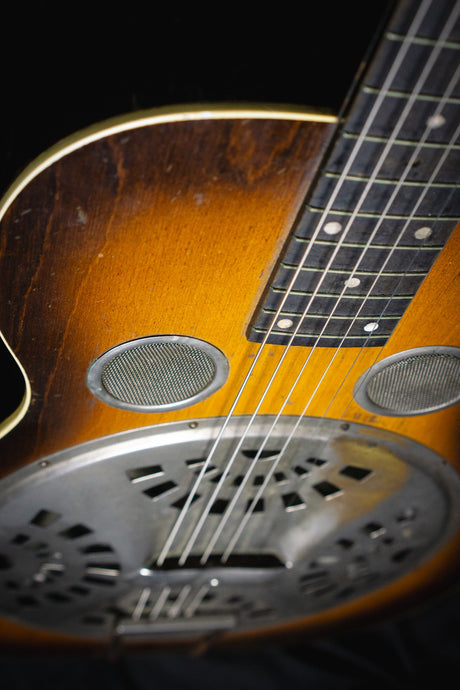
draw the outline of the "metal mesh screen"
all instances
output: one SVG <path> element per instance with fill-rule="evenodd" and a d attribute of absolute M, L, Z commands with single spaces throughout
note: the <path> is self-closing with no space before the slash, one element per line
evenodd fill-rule
<path fill-rule="evenodd" d="M 366 391 L 369 398 L 374 404 L 386 410 L 399 414 L 420 412 L 444 407 L 460 399 L 460 358 L 452 354 L 442 354 L 433 352 L 424 354 L 410 356 L 390 364 L 371 377 L 367 385 Z"/>
<path fill-rule="evenodd" d="M 101 377 L 102 383 L 107 392 L 120 401 L 131 404 L 148 406 L 155 405 L 166 405 L 188 399 L 202 391 L 213 381 L 217 369 L 212 358 L 200 348 L 181 343 L 167 342 L 159 342 L 140 345 L 124 351 L 110 360 L 104 368 Z"/>

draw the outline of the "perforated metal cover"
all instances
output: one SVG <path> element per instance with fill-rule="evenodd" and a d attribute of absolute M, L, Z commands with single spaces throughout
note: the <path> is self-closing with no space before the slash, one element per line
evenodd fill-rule
<path fill-rule="evenodd" d="M 248 429 L 248 418 L 231 419 L 192 499 L 184 522 L 162 565 L 158 557 L 190 495 L 211 448 L 222 428 L 222 420 L 215 419 L 167 424 L 125 432 L 63 451 L 19 471 L 0 482 L 0 614 L 36 626 L 95 638 L 109 638 L 115 631 L 124 635 L 201 635 L 214 631 L 264 628 L 344 604 L 403 576 L 445 545 L 459 524 L 460 477 L 436 453 L 396 435 L 351 423 L 347 428 L 333 420 L 302 419 L 288 448 L 281 450 L 297 419 L 261 417 Z M 211 508 L 190 554 L 182 566 L 178 562 L 194 528 L 211 500 Z M 245 519 L 246 523 L 226 561 L 221 557 Z M 215 535 L 219 534 L 208 561 L 201 565 L 200 558 Z M 248 434 L 231 467 L 227 466 L 244 433 Z M 268 433 L 270 438 L 262 454 L 258 452 Z M 227 510 L 238 491 L 239 495 L 228 517 Z"/>
<path fill-rule="evenodd" d="M 355 399 L 364 408 L 380 414 L 392 416 L 408 416 L 432 412 L 454 404 L 460 400 L 460 348 L 446 347 L 424 347 L 402 352 L 382 360 L 368 370 L 359 380 L 355 388 Z"/>
<path fill-rule="evenodd" d="M 182 336 L 163 336 L 147 337 L 125 342 L 107 351 L 91 365 L 88 375 L 88 386 L 94 394 L 105 402 L 114 406 L 148 412 L 175 409 L 193 404 L 206 397 L 216 390 L 225 382 L 228 372 L 228 363 L 222 352 L 209 343 L 194 338 Z"/>

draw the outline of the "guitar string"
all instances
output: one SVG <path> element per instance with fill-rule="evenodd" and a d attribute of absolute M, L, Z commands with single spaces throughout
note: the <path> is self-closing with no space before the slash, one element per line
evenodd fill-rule
<path fill-rule="evenodd" d="M 450 152 L 460 132 L 460 126 L 453 136 L 448 146 L 444 151 L 410 215 L 406 220 L 391 250 L 373 281 L 363 301 L 336 349 L 334 354 L 307 404 L 301 416 L 304 416 L 325 377 L 369 297 L 404 235 L 409 224 L 412 220 Z M 248 469 L 223 517 L 221 522 L 215 531 L 203 555 L 203 561 L 205 562 L 231 514 L 231 512 L 243 490 L 263 451 L 274 428 L 299 381 L 310 359 L 311 353 L 305 361 L 280 410 L 274 420 L 259 450 Z M 370 238 L 367 246 L 372 242 L 381 225 L 386 218 L 396 196 L 423 148 L 432 129 L 431 127 L 427 127 L 420 141 L 408 161 L 400 179 L 388 201 Z M 459 78 L 460 70 L 460 65 L 451 79 L 444 95 L 433 114 L 433 118 L 440 115 Z M 345 290 L 343 289 L 341 295 L 318 337 L 317 342 L 320 340 Z M 390 295 L 381 315 L 376 319 L 377 326 L 392 299 Z M 365 252 L 364 250 L 350 277 L 352 278 L 358 269 Z M 256 505 L 263 492 L 258 493 L 247 512 L 251 512 L 251 506 Z M 291 439 L 300 424 L 300 417 L 292 432 Z M 345 376 L 348 377 L 354 362 Z"/>
<path fill-rule="evenodd" d="M 260 358 L 278 318 L 303 266 L 322 227 L 323 222 L 330 210 L 345 178 L 359 151 L 367 133 L 384 99 L 384 93 L 392 82 L 394 76 L 397 72 L 411 44 L 411 37 L 415 35 L 428 10 L 430 4 L 429 0 L 424 0 L 412 22 L 408 32 L 399 49 L 393 64 L 386 77 L 383 88 L 369 114 L 339 179 L 308 246 L 290 282 L 284 297 L 280 304 L 269 328 L 231 406 L 228 414 L 218 432 L 213 444 L 192 488 L 188 495 L 183 507 L 172 527 L 166 540 L 156 560 L 158 566 L 162 565 L 190 508 L 199 486 L 219 446 L 237 405 Z M 341 236 L 342 243 L 345 235 Z"/>
<path fill-rule="evenodd" d="M 247 509 L 242 520 L 239 524 L 237 529 L 233 534 L 224 551 L 223 550 L 222 561 L 225 562 L 231 554 L 237 542 L 263 494 L 270 480 L 277 468 L 289 445 L 295 436 L 295 434 L 311 403 L 318 389 L 329 369 L 332 362 L 339 351 L 353 324 L 352 322 L 342 339 L 331 361 L 323 374 L 319 383 L 312 394 L 290 433 L 275 459 L 271 464 L 268 472 Z M 453 145 L 460 135 L 460 124 L 443 156 L 443 160 L 438 163 L 437 169 L 432 176 L 433 180 L 438 173 Z M 359 357 L 359 355 L 367 344 L 364 342 L 344 378 L 341 383 L 337 392 L 342 388 L 345 380 L 350 374 Z M 317 431 L 318 435 L 321 430 L 321 426 L 333 401 L 332 399 L 321 418 L 318 418 L 318 426 Z M 399 242 L 416 212 L 416 208 L 408 218 L 398 238 Z M 385 265 L 383 265 L 375 279 L 366 297 L 367 298 L 385 269 Z M 391 301 L 393 294 L 388 299 L 381 315 L 377 319 L 377 324 Z M 382 346 L 376 356 L 374 361 L 376 362 L 384 346 Z M 210 551 L 209 543 L 203 555 L 208 555 Z M 260 451 L 263 451 L 267 440 L 265 438 Z M 432 179 L 424 190 L 428 192 Z M 402 277 L 401 275 L 400 281 L 406 275 L 410 265 Z M 270 434 L 275 425 L 273 424 L 268 434 Z M 341 421 L 345 415 L 345 411 L 340 417 Z M 355 316 L 353 322 L 358 317 L 359 311 Z M 391 257 L 391 253 L 387 258 L 387 263 Z M 254 469 L 256 463 L 253 463 L 252 470 Z M 293 393 L 293 387 L 288 395 Z M 215 542 L 214 536 L 215 532 L 213 534 L 213 542 Z M 397 249 L 397 244 L 392 250 Z M 275 422 L 278 420 L 281 410 Z M 222 530 L 223 529 L 219 529 L 219 534 Z M 369 334 L 367 341 L 371 336 Z M 421 251 L 420 247 L 417 252 Z M 296 381 L 300 378 L 300 374 Z"/>
<path fill-rule="evenodd" d="M 219 523 L 212 536 L 202 556 L 201 562 L 205 563 L 223 528 L 231 515 L 232 511 L 246 484 L 249 476 L 256 465 L 271 433 L 289 399 L 290 395 L 297 384 L 330 320 L 346 288 L 344 288 L 306 360 L 294 384 L 274 422 L 270 428 L 262 446 L 257 453 Z M 445 30 L 438 40 L 438 48 L 433 50 L 411 96 L 403 111 L 393 132 L 365 189 L 362 194 L 354 213 L 351 217 L 343 233 L 343 238 L 348 231 L 377 175 L 403 123 L 434 64 L 444 39 L 450 31 L 449 22 Z M 253 422 L 263 400 L 273 380 L 272 376 L 243 436 L 237 445 L 218 483 L 198 521 L 193 532 L 182 553 L 180 563 L 184 563 L 218 494 L 246 436 L 249 426 Z M 411 156 L 410 164 L 406 166 L 405 174 L 396 187 L 375 229 L 362 252 L 361 257 L 349 277 L 352 278 L 371 243 L 385 216 L 418 154 L 419 150 Z M 339 352 L 343 339 L 340 344 L 309 401 L 308 406 L 311 402 L 326 374 Z M 291 339 L 289 344 L 283 354 L 285 356 L 290 344 L 297 333 L 314 295 L 307 306 Z M 341 243 L 339 243 L 335 250 L 319 284 L 318 289 L 325 277 Z M 360 308 L 362 309 L 364 305 L 365 299 Z M 432 129 L 428 128 L 427 135 Z"/>

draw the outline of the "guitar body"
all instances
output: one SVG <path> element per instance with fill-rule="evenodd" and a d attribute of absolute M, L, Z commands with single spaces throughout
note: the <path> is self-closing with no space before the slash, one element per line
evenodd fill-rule
<path fill-rule="evenodd" d="M 171 415 L 133 415 L 101 404 L 95 417 L 94 399 L 85 383 L 87 367 L 96 357 L 120 342 L 154 334 L 188 335 L 211 342 L 232 358 L 230 379 L 222 391 L 193 411 L 200 416 L 226 414 L 231 395 L 242 382 L 233 375 L 243 370 L 258 345 L 246 343 L 245 331 L 290 228 L 308 182 L 308 166 L 312 173 L 331 125 L 293 119 L 263 119 L 218 111 L 210 117 L 198 112 L 194 114 L 177 112 L 167 124 L 153 114 L 151 126 L 137 126 L 135 118 L 128 130 L 111 136 L 103 135 L 95 143 L 79 148 L 37 177 L 20 197 L 8 212 L 12 228 L 18 228 L 15 219 L 30 208 L 43 208 L 43 192 L 57 199 L 45 207 L 50 216 L 41 223 L 42 236 L 24 227 L 20 234 L 30 249 L 12 235 L 5 252 L 9 267 L 2 267 L 5 285 L 13 285 L 18 260 L 29 268 L 17 292 L 23 296 L 30 290 L 31 331 L 26 334 L 16 327 L 22 309 L 8 310 L 4 317 L 15 321 L 2 330 L 33 382 L 42 377 L 43 402 L 33 404 L 25 423 L 31 423 L 30 412 L 37 410 L 36 432 L 18 434 L 29 447 L 16 450 L 17 460 L 4 471 L 66 446 L 139 425 L 189 418 L 190 409 Z M 47 405 L 53 431 L 39 442 L 41 418 Z M 68 394 L 82 405 L 81 412 L 61 400 L 63 380 L 73 389 Z M 42 297 L 52 275 L 55 288 L 45 306 Z M 59 375 L 55 367 L 68 359 L 74 363 Z M 27 354 L 11 338 L 13 331 L 27 349 Z M 43 359 L 45 352 L 51 355 L 46 374 Z M 82 371 L 73 368 L 81 359 Z M 52 329 L 42 329 L 48 319 Z M 103 184 L 93 184 L 104 175 Z"/>
<path fill-rule="evenodd" d="M 371 464 L 393 466 L 387 444 L 407 444 L 414 456 L 427 449 L 428 474 L 444 467 L 455 494 L 460 466 L 458 404 L 422 414 L 386 415 L 365 410 L 354 398 L 359 380 L 376 362 L 415 348 L 455 348 L 460 341 L 460 327 L 456 314 L 460 296 L 460 233 L 455 230 L 386 343 L 381 346 L 330 347 L 263 345 L 247 339 L 260 306 L 338 125 L 334 117 L 291 108 L 216 107 L 158 109 L 110 121 L 63 141 L 28 167 L 6 195 L 1 208 L 0 259 L 1 290 L 0 330 L 8 350 L 10 371 L 25 382 L 22 402 L 9 411 L 1 426 L 0 467 L 5 502 L 14 501 L 16 481 L 26 503 L 30 485 L 41 486 L 40 472 L 51 474 L 47 505 L 30 509 L 30 522 L 13 528 L 36 542 L 41 530 L 37 514 L 60 515 L 52 534 L 72 525 L 52 498 L 54 490 L 60 506 L 67 501 L 61 475 L 68 471 L 69 505 L 81 500 L 80 522 L 102 514 L 116 497 L 104 495 L 104 474 L 88 500 L 72 488 L 72 450 L 78 461 L 77 475 L 85 465 L 80 450 L 110 436 L 124 442 L 124 433 L 159 433 L 157 429 L 202 427 L 228 418 L 249 419 L 256 409 L 262 418 L 293 420 L 306 416 L 335 425 L 331 443 L 339 443 L 336 428 L 345 437 L 349 429 L 378 447 Z M 86 378 L 93 362 L 117 345 L 153 336 L 184 337 L 210 344 L 225 356 L 226 368 L 219 388 L 193 403 L 149 412 L 109 405 L 91 390 Z M 435 548 L 405 572 L 359 594 L 290 618 L 225 633 L 224 640 L 258 634 L 313 633 L 407 606 L 450 583 L 457 576 L 460 553 L 456 507 L 448 507 L 450 526 Z M 20 622 L 2 621 L 0 631 L 4 642 L 34 645 L 79 645 L 88 640 L 66 630 L 46 632 L 28 624 L 27 596 L 36 596 L 32 588 L 13 617 Z M 407 479 L 395 469 L 388 487 L 367 493 L 362 505 L 343 522 L 359 520 L 398 491 Z M 3 580 L 13 599 L 24 584 L 14 580 L 15 561 L 7 552 Z M 131 605 L 132 621 L 145 619 L 139 608 L 143 591 L 147 602 L 154 585 L 143 588 L 135 581 L 137 604 Z M 347 457 L 347 467 L 363 464 L 353 460 L 354 446 Z M 54 593 L 57 585 L 53 577 L 42 586 Z M 137 566 L 154 571 L 152 561 L 143 560 Z M 150 465 L 161 463 L 161 451 L 156 450 Z M 102 455 L 101 463 L 119 462 Z M 394 455 L 404 465 L 404 451 Z M 65 564 L 65 578 L 74 566 Z M 7 535 L 11 525 L 0 525 Z"/>
<path fill-rule="evenodd" d="M 2 278 L 9 299 L 2 301 L 2 332 L 32 382 L 32 403 L 22 424 L 4 441 L 2 475 L 65 447 L 138 426 L 190 418 L 190 410 L 142 415 L 96 403 L 85 383 L 89 363 L 117 343 L 154 334 L 189 335 L 212 343 L 230 359 L 230 375 L 223 389 L 193 408 L 193 417 L 226 415 L 258 346 L 247 341 L 246 333 L 256 307 L 280 253 L 334 125 L 333 119 L 289 113 L 256 114 L 217 110 L 213 113 L 175 113 L 166 125 L 163 114 L 151 114 L 152 126 L 137 125 L 136 118 L 117 135 L 102 127 L 94 144 L 76 140 L 75 151 L 66 155 L 65 143 L 60 148 L 60 159 L 35 176 L 7 208 L 3 224 Z M 339 379 L 353 366 L 353 373 L 328 416 L 385 427 L 420 441 L 455 463 L 458 446 L 455 406 L 436 413 L 436 417 L 376 418 L 355 404 L 352 393 L 357 380 L 375 360 L 376 350 L 347 349 L 334 363 L 321 394 L 312 402 L 311 415 L 322 416 Z M 457 269 L 460 250 L 458 232 L 452 239 L 378 359 L 404 350 L 430 345 L 455 346 L 460 332 L 454 315 L 459 293 Z M 312 373 L 330 360 L 333 350 L 321 348 L 316 351 L 307 385 L 289 405 L 289 413 L 300 414 L 305 400 L 319 382 Z M 260 379 L 252 381 L 238 407 L 241 414 L 251 413 L 255 394 L 265 387 L 269 371 L 262 365 Z M 282 394 L 274 385 L 264 403 L 264 413 L 275 414 Z M 293 347 L 285 367 L 289 371 L 305 359 L 305 351 Z M 265 354 L 268 362 L 280 355 L 272 345 Z"/>

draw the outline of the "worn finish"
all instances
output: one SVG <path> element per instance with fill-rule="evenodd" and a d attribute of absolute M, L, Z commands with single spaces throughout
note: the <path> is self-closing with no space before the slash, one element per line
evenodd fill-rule
<path fill-rule="evenodd" d="M 38 174 L 9 206 L 0 231 L 0 271 L 4 295 L 0 305 L 0 329 L 28 374 L 32 389 L 32 403 L 23 420 L 0 442 L 1 474 L 5 475 L 52 452 L 105 435 L 156 423 L 226 415 L 260 345 L 246 341 L 247 327 L 298 210 L 332 126 L 292 119 L 194 118 L 129 129 L 78 148 Z M 336 356 L 308 409 L 308 414 L 363 423 L 396 431 L 428 446 L 458 469 L 458 406 L 420 417 L 386 418 L 369 415 L 353 401 L 352 390 L 359 377 L 378 358 L 413 347 L 458 344 L 460 332 L 455 316 L 459 295 L 460 232 L 456 232 L 383 350 L 350 348 Z M 84 382 L 90 362 L 112 345 L 133 338 L 167 332 L 206 339 L 225 353 L 231 366 L 227 383 L 210 398 L 187 409 L 153 415 L 113 409 L 92 396 Z M 311 630 L 388 606 L 431 589 L 455 563 L 459 550 L 454 543 L 427 565 L 384 590 L 337 610 L 315 615 L 305 623 Z M 292 347 L 262 405 L 261 414 L 277 414 L 310 349 Z M 300 415 L 336 351 L 323 348 L 314 351 L 301 381 L 286 406 L 285 414 Z M 237 407 L 237 414 L 251 414 L 285 348 L 267 345 Z M 58 640 L 5 622 L 2 633 L 10 638 L 31 642 Z"/>
<path fill-rule="evenodd" d="M 1 329 L 32 381 L 33 403 L 25 421 L 8 441 L 15 449 L 6 451 L 2 472 L 58 448 L 135 425 L 151 423 L 147 417 L 116 412 L 96 402 L 85 386 L 86 371 L 91 361 L 110 347 L 125 340 L 152 334 L 181 334 L 209 340 L 231 358 L 245 330 L 253 305 L 292 221 L 307 181 L 306 170 L 315 159 L 323 141 L 317 137 L 328 125 L 290 122 L 204 119 L 196 122 L 181 122 L 125 132 L 77 150 L 33 180 L 6 214 L 3 234 L 2 284 L 9 291 L 1 318 Z M 61 404 L 71 399 L 78 400 L 77 407 Z M 223 414 L 223 404 L 214 405 L 214 410 Z"/>

